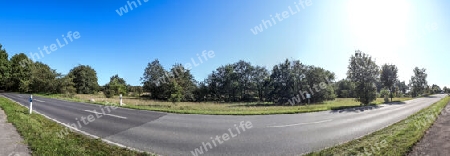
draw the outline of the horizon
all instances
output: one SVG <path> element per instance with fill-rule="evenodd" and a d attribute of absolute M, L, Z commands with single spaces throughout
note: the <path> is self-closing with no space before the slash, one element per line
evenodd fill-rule
<path fill-rule="evenodd" d="M 189 2 L 179 1 L 136 1 L 93 2 L 85 1 L 68 2 L 52 1 L 37 4 L 20 2 L 7 2 L 1 13 L 5 14 L 0 27 L 0 43 L 10 56 L 19 53 L 24 53 L 35 61 L 43 62 L 60 73 L 66 74 L 77 65 L 89 65 L 97 71 L 99 86 L 108 83 L 110 77 L 116 74 L 125 79 L 127 83 L 134 86 L 141 85 L 140 79 L 147 64 L 157 58 L 167 71 L 176 63 L 186 64 L 191 63 L 193 77 L 200 82 L 220 66 L 233 63 L 242 60 L 265 67 L 270 71 L 272 66 L 287 60 L 300 60 L 303 64 L 321 67 L 336 74 L 335 82 L 345 78 L 349 59 L 357 49 L 372 56 L 379 67 L 385 63 L 397 65 L 399 72 L 399 80 L 408 83 L 415 67 L 427 69 L 429 85 L 436 84 L 442 87 L 450 85 L 446 79 L 450 73 L 442 66 L 449 54 L 445 51 L 450 48 L 445 42 L 449 40 L 448 25 L 444 15 L 449 14 L 448 8 L 450 2 L 429 1 L 425 2 L 412 2 L 404 0 L 392 2 L 386 0 L 374 2 L 351 0 L 332 2 L 288 0 L 273 2 L 258 2 L 256 6 L 253 1 L 232 3 L 228 1 L 217 1 L 211 2 L 203 0 Z M 203 51 L 214 51 L 214 57 L 200 61 Z M 21 6 L 20 10 L 13 6 Z"/>

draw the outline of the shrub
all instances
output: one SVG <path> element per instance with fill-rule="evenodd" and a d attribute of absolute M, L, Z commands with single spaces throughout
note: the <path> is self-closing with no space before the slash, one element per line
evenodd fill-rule
<path fill-rule="evenodd" d="M 110 89 L 107 89 L 103 92 L 106 98 L 111 98 L 115 95 L 115 91 Z"/>
<path fill-rule="evenodd" d="M 169 99 L 173 104 L 174 102 L 174 104 L 181 101 L 182 97 L 183 96 L 179 93 L 175 93 L 177 94 L 171 94 L 170 98 Z"/>
<path fill-rule="evenodd" d="M 389 96 L 389 90 L 388 90 L 384 88 L 385 89 L 380 90 L 380 98 L 388 98 Z"/>

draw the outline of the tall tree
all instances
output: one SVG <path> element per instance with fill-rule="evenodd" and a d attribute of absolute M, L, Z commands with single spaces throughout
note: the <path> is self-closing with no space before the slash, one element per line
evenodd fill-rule
<path fill-rule="evenodd" d="M 260 102 L 265 101 L 265 97 L 266 97 L 268 92 L 267 89 L 270 79 L 269 78 L 270 76 L 269 71 L 265 68 L 260 66 L 256 66 L 255 69 L 252 74 L 253 76 L 252 75 L 253 80 L 251 80 L 255 83 L 257 95 Z"/>
<path fill-rule="evenodd" d="M 390 94 L 391 100 L 392 101 L 394 89 L 394 86 L 398 80 L 398 75 L 397 77 L 398 70 L 396 66 L 394 65 L 392 65 L 384 64 L 381 69 L 381 72 L 380 79 L 383 85 L 389 89 L 390 90 Z"/>
<path fill-rule="evenodd" d="M 417 68 L 419 67 L 415 67 L 413 71 L 414 72 L 414 76 L 412 76 L 410 81 L 410 85 L 412 89 L 412 96 L 415 97 L 419 95 L 424 93 L 425 89 L 428 88 L 427 79 L 426 69 L 422 68 L 422 69 Z"/>
<path fill-rule="evenodd" d="M 6 85 L 10 76 L 10 66 L 11 66 L 9 61 L 8 54 L 4 48 L 3 50 L 1 43 L 0 45 L 0 90 L 6 90 L 7 88 L 7 86 Z"/>
<path fill-rule="evenodd" d="M 289 61 L 287 58 L 283 63 L 274 66 L 270 79 L 272 81 L 271 86 L 273 90 L 272 91 L 269 97 L 275 101 L 280 104 L 285 104 L 288 102 L 292 105 L 299 103 L 306 98 L 306 94 L 310 94 L 312 102 L 321 102 L 327 100 L 335 99 L 334 88 L 327 85 L 328 82 L 334 81 L 334 73 L 319 67 L 302 65 L 299 60 Z"/>
<path fill-rule="evenodd" d="M 272 81 L 272 84 L 274 89 L 270 95 L 271 95 L 271 99 L 273 99 L 275 103 L 281 104 L 285 104 L 289 101 L 290 97 L 294 97 L 296 93 L 293 89 L 293 86 L 295 86 L 295 84 L 292 78 L 292 72 L 291 67 L 291 63 L 287 58 L 284 62 L 274 66 L 272 70 L 272 73 L 270 77 Z"/>
<path fill-rule="evenodd" d="M 151 98 L 156 99 L 167 100 L 170 96 L 170 87 L 168 83 L 169 83 L 170 77 L 169 72 L 166 71 L 157 59 L 148 64 L 141 79 L 143 86 L 144 91 L 150 92 L 151 96 Z"/>
<path fill-rule="evenodd" d="M 31 83 L 30 81 L 31 77 L 31 72 L 34 65 L 34 63 L 31 63 L 23 64 L 24 61 L 29 62 L 33 62 L 23 53 L 13 55 L 10 60 L 11 66 L 10 71 L 11 73 L 9 79 L 8 84 L 7 84 L 11 91 L 24 92 L 28 92 L 30 91 L 30 87 L 29 87 Z"/>
<path fill-rule="evenodd" d="M 76 90 L 78 94 L 92 94 L 98 91 L 99 88 L 97 74 L 95 70 L 91 67 L 88 65 L 80 65 L 71 69 L 68 75 L 72 78 L 75 85 Z"/>
<path fill-rule="evenodd" d="M 372 101 L 376 100 L 377 89 L 375 84 L 380 73 L 379 68 L 369 55 L 363 53 L 358 49 L 353 57 L 353 54 L 350 59 L 348 69 L 347 76 L 351 81 L 355 83 L 356 87 L 355 89 L 357 98 L 355 99 L 360 102 L 364 105 L 368 105 Z"/>
<path fill-rule="evenodd" d="M 34 62 L 34 68 L 32 68 L 30 83 L 30 91 L 36 93 L 56 93 L 57 91 L 56 92 L 57 83 L 55 83 L 58 73 L 53 69 L 52 69 L 47 65 L 40 62 L 36 62 L 35 64 Z"/>
<path fill-rule="evenodd" d="M 177 94 L 179 93 L 182 98 L 180 99 L 183 101 L 194 101 L 195 99 L 194 94 L 193 94 L 196 89 L 196 81 L 190 71 L 185 68 L 182 64 L 174 64 L 171 70 L 172 79 L 176 80 L 176 84 L 172 84 L 171 86 L 171 90 L 175 92 L 171 92 L 171 94 Z M 174 87 L 180 87 L 178 88 L 172 88 Z M 178 92 L 177 93 L 173 93 L 176 92 Z"/>

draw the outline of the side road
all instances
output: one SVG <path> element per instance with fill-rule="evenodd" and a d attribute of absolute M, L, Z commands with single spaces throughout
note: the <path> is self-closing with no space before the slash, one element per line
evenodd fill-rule
<path fill-rule="evenodd" d="M 421 155 L 434 156 L 448 155 L 450 152 L 450 103 L 449 103 L 440 114 L 435 122 L 426 133 L 423 137 L 413 148 L 411 153 L 408 154 L 411 156 L 417 156 Z"/>
<path fill-rule="evenodd" d="M 7 122 L 7 117 L 4 111 L 0 108 L 0 155 L 11 156 L 29 156 L 30 152 L 27 146 L 27 145 L 24 144 L 23 140 L 16 130 L 16 129 L 12 124 Z"/>

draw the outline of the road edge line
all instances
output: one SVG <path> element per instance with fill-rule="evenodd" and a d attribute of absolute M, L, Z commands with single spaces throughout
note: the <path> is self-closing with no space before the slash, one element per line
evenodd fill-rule
<path fill-rule="evenodd" d="M 68 125 L 50 117 L 35 110 L 32 111 L 34 112 L 45 117 L 46 118 L 55 122 L 74 131 L 91 138 L 92 139 L 99 139 L 104 142 L 108 144 L 113 145 L 135 151 L 143 153 L 147 153 L 149 152 L 142 151 L 135 148 L 130 147 L 105 139 L 81 130 L 79 130 Z M 20 105 L 21 106 L 29 109 L 29 107 L 27 107 L 16 101 L 10 98 L 5 96 L 2 94 L 0 94 L 0 96 L 10 100 Z M 155 154 L 159 156 L 161 156 L 155 153 L 149 153 L 151 154 Z"/>

